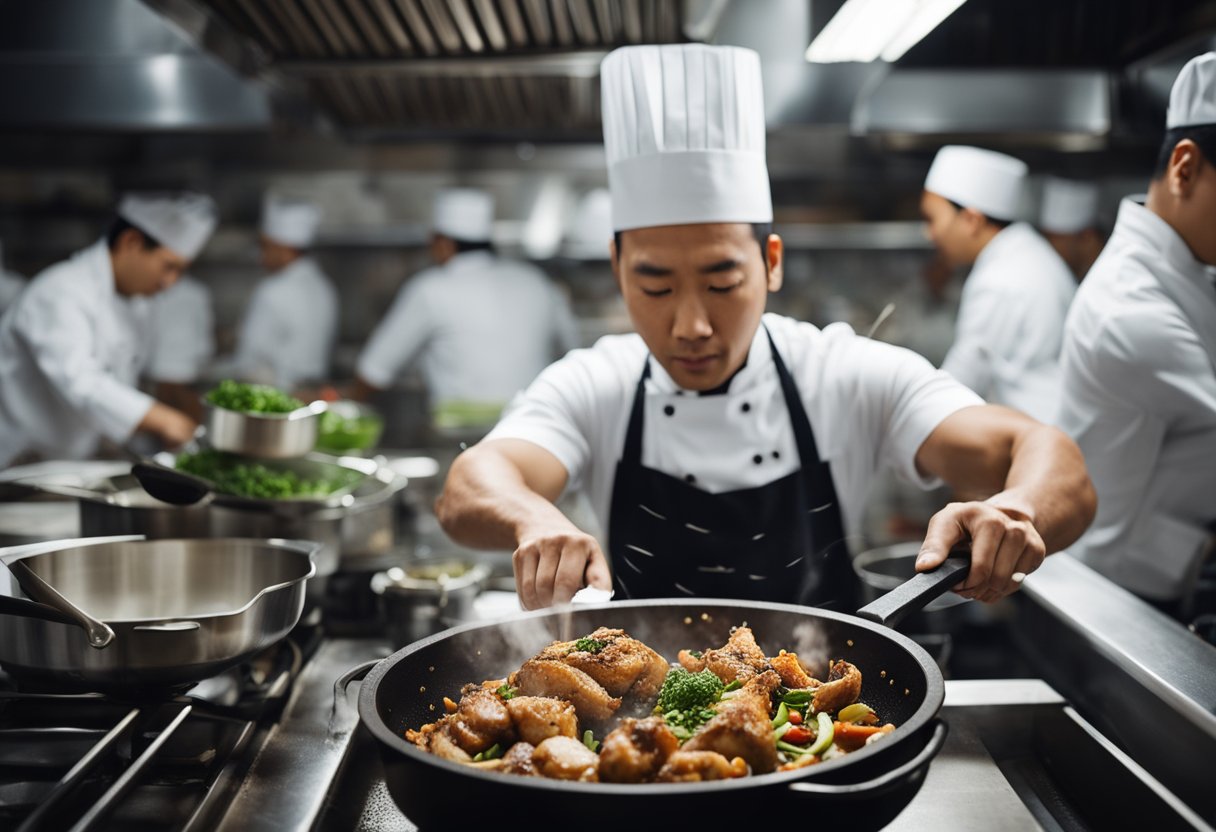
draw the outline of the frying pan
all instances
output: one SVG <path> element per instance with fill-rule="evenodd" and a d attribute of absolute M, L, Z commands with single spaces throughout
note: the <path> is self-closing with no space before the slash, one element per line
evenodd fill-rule
<path fill-rule="evenodd" d="M 314 574 L 312 555 L 318 545 L 307 541 L 236 539 L 158 540 L 118 537 L 48 542 L 4 550 L 4 562 L 19 558 L 31 571 L 73 603 L 114 630 L 114 640 L 102 649 L 91 647 L 85 629 L 56 609 L 18 597 L 0 596 L 0 666 L 23 682 L 60 687 L 101 689 L 174 688 L 196 682 L 235 664 L 286 635 L 299 619 L 304 604 L 305 582 Z"/>
<path fill-rule="evenodd" d="M 724 828 L 732 823 L 785 822 L 799 816 L 815 826 L 838 821 L 850 829 L 879 829 L 896 816 L 915 795 L 946 736 L 946 725 L 936 718 L 945 695 L 941 672 L 927 653 L 910 639 L 888 628 L 964 578 L 968 561 L 951 557 L 938 571 L 922 573 L 853 615 L 793 605 L 713 599 L 653 599 L 537 612 L 499 622 L 454 628 L 411 645 L 376 664 L 362 685 L 358 704 L 361 722 L 380 743 L 388 788 L 403 813 L 423 830 L 504 822 L 584 830 L 638 828 L 678 819 L 680 828 Z M 443 715 L 442 697 L 457 698 L 462 684 L 505 676 L 553 640 L 570 640 L 602 626 L 622 629 L 671 660 L 683 648 L 701 649 L 724 644 L 733 626 L 749 625 L 766 655 L 793 649 L 823 679 L 828 659 L 844 658 L 863 672 L 862 699 L 898 729 L 882 740 L 839 758 L 797 770 L 708 783 L 633 785 L 568 782 L 487 772 L 436 757 L 405 741 L 403 734 Z"/>

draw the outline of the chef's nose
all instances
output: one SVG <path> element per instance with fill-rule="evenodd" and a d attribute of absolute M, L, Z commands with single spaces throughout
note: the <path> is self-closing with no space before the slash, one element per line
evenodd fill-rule
<path fill-rule="evenodd" d="M 685 297 L 681 298 L 677 304 L 671 333 L 677 338 L 683 340 L 700 340 L 709 337 L 713 332 L 707 313 L 699 297 L 685 293 Z"/>

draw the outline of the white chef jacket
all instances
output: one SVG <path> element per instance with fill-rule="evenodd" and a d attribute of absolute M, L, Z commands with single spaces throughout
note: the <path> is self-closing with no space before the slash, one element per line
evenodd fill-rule
<path fill-rule="evenodd" d="M 1076 440 L 1083 453 L 1099 498 L 1095 522 L 1069 552 L 1125 587 L 1151 599 L 1167 600 L 1181 597 L 1195 571 L 1207 537 L 1204 527 L 1216 519 L 1216 294 L 1211 275 L 1168 223 L 1144 206 L 1125 199 L 1109 242 L 1082 284 L 1067 321 L 1062 361 L 1062 402 L 1058 424 Z"/>
<path fill-rule="evenodd" d="M 338 328 L 338 299 L 336 290 L 312 257 L 302 257 L 265 279 L 256 288 L 239 332 L 233 371 L 241 378 L 290 390 L 302 382 L 323 380 L 329 376 L 331 356 Z"/>
<path fill-rule="evenodd" d="M 387 388 L 410 362 L 417 358 L 434 406 L 453 401 L 504 404 L 527 385 L 555 357 L 578 345 L 577 325 L 563 294 L 538 267 L 499 257 L 485 250 L 459 254 L 443 265 L 422 270 L 402 287 L 389 311 L 359 356 L 357 374 L 378 388 Z"/>
<path fill-rule="evenodd" d="M 26 285 L 26 281 L 16 274 L 5 270 L 0 266 L 0 315 L 13 304 Z"/>
<path fill-rule="evenodd" d="M 1065 317 L 1076 289 L 1076 281 L 1069 268 L 1045 239 L 1026 223 L 1014 223 L 998 233 L 980 253 L 965 283 L 961 298 L 956 338 L 941 367 L 993 403 L 1011 406 L 1047 423 L 1053 421 L 1059 394 L 1059 358 Z"/>
<path fill-rule="evenodd" d="M 150 408 L 154 400 L 135 388 L 148 348 L 148 305 L 146 297 L 124 297 L 117 292 L 107 244 L 102 240 L 38 274 L 0 321 L 0 468 L 27 449 L 58 458 L 85 458 L 93 453 L 101 436 L 116 442 L 125 442 Z"/>
<path fill-rule="evenodd" d="M 647 348 L 638 334 L 604 336 L 592 348 L 576 350 L 546 369 L 510 406 L 485 440 L 512 438 L 527 440 L 553 453 L 569 473 L 567 491 L 585 488 L 602 527 L 607 530 L 613 481 L 644 360 L 650 360 L 651 377 L 647 380 L 641 462 L 645 466 L 687 480 L 710 493 L 763 486 L 801 467 L 788 411 L 763 326 L 756 333 L 745 366 L 731 379 L 727 393 L 705 397 L 679 388 L 658 362 L 647 358 Z M 820 330 L 810 324 L 767 313 L 763 318 L 800 393 L 822 458 L 829 462 L 847 533 L 856 535 L 871 483 L 885 466 L 903 479 L 927 489 L 939 483 L 916 470 L 915 455 L 929 434 L 951 413 L 984 402 L 973 392 L 911 351 L 861 337 L 842 322 Z"/>
<path fill-rule="evenodd" d="M 213 358 L 215 350 L 214 326 L 211 293 L 206 286 L 188 276 L 183 276 L 168 289 L 151 297 L 151 344 L 149 362 L 144 374 L 152 381 L 185 384 L 189 384 L 199 380 L 207 363 Z"/>

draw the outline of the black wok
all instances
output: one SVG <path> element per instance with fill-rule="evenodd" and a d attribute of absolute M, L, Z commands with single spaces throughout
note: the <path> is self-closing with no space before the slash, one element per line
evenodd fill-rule
<path fill-rule="evenodd" d="M 963 579 L 967 562 L 953 557 L 937 572 L 918 576 L 853 616 L 794 605 L 709 599 L 655 599 L 532 613 L 501 622 L 458 627 L 411 645 L 375 665 L 362 686 L 358 702 L 361 721 L 380 743 L 389 791 L 405 815 L 424 830 L 493 824 L 621 830 L 677 821 L 681 828 L 721 828 L 732 823 L 802 819 L 813 826 L 839 821 L 851 829 L 879 829 L 896 816 L 915 795 L 945 738 L 946 726 L 936 718 L 944 697 L 943 677 L 930 656 L 910 639 L 862 615 L 892 624 Z M 565 782 L 480 771 L 424 752 L 403 739 L 404 731 L 433 721 L 443 714 L 442 697 L 457 697 L 462 684 L 505 676 L 551 641 L 572 639 L 602 626 L 623 629 L 672 660 L 679 650 L 724 644 L 731 627 L 747 623 L 768 656 L 783 648 L 795 651 L 821 673 L 828 659 L 845 658 L 863 671 L 862 700 L 899 728 L 881 741 L 834 760 L 797 770 L 709 783 L 631 785 Z"/>

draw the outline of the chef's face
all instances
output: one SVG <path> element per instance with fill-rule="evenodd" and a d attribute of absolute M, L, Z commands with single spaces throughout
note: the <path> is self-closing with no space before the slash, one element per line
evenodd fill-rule
<path fill-rule="evenodd" d="M 178 280 L 188 265 L 188 261 L 166 246 L 147 247 L 143 236 L 136 229 L 127 229 L 118 239 L 111 252 L 116 287 L 119 293 L 126 296 L 155 294 L 168 288 Z"/>
<path fill-rule="evenodd" d="M 744 364 L 766 303 L 767 293 L 779 290 L 782 280 L 782 243 L 778 236 L 770 235 L 762 251 L 750 225 L 742 223 L 661 226 L 621 232 L 621 250 L 612 247 L 613 269 L 633 324 L 654 357 L 680 387 L 690 390 L 710 390 L 723 384 Z"/>
<path fill-rule="evenodd" d="M 300 256 L 300 251 L 296 249 L 279 243 L 263 235 L 259 235 L 259 244 L 262 267 L 267 271 L 273 273 L 286 267 Z"/>
<path fill-rule="evenodd" d="M 943 259 L 951 268 L 971 264 L 976 257 L 973 252 L 973 223 L 967 212 L 958 209 L 950 201 L 939 195 L 928 191 L 923 191 L 920 208 L 925 224 L 925 233 Z"/>

